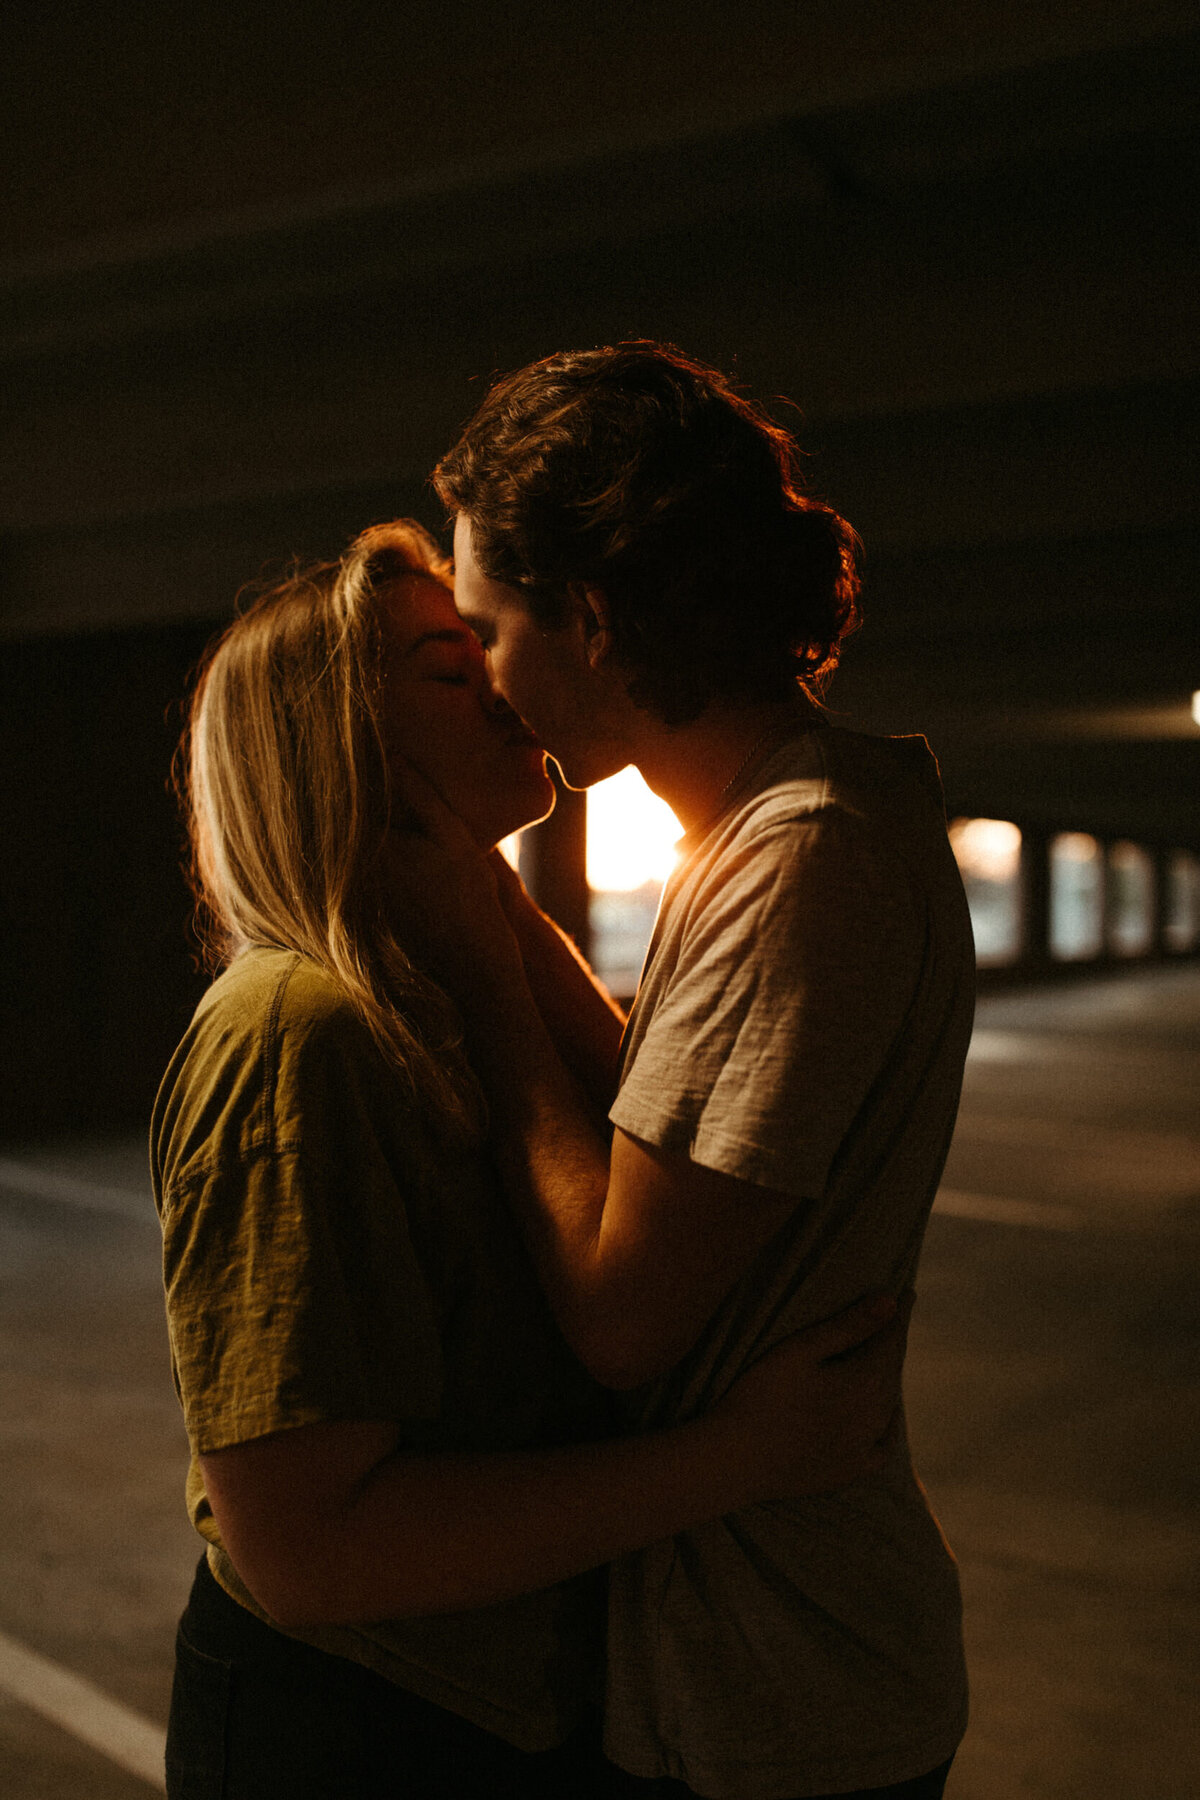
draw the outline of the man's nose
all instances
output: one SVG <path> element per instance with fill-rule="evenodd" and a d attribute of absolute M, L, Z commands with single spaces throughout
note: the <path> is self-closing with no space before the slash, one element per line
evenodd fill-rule
<path fill-rule="evenodd" d="M 484 705 L 503 722 L 516 721 L 519 716 L 489 677 L 484 697 Z"/>

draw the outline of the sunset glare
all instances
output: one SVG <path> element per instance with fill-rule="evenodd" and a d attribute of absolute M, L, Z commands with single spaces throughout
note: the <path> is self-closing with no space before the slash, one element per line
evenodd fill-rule
<path fill-rule="evenodd" d="M 675 842 L 682 834 L 682 828 L 671 809 L 649 789 L 636 770 L 630 767 L 589 789 L 587 805 L 587 878 L 590 889 L 603 892 L 630 892 L 651 882 L 664 882 L 676 862 Z"/>

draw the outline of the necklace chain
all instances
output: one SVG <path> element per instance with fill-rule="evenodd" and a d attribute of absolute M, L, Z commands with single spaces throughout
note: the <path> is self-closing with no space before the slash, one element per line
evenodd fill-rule
<path fill-rule="evenodd" d="M 717 802 L 718 808 L 746 770 L 769 740 L 781 729 L 777 721 L 754 742 L 750 750 L 718 795 Z"/>

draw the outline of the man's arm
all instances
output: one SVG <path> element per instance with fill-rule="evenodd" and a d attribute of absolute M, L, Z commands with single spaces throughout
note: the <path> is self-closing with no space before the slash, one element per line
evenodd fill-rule
<path fill-rule="evenodd" d="M 494 1154 L 556 1320 L 572 1348 L 598 1380 L 617 1389 L 636 1386 L 674 1367 L 695 1341 L 707 1319 L 798 1204 L 794 1197 L 736 1179 L 655 1148 L 617 1129 L 610 1151 L 557 1053 L 520 967 L 509 961 L 476 982 L 468 1012 L 470 1055 L 490 1099 Z"/>
<path fill-rule="evenodd" d="M 532 901 L 519 876 L 497 851 L 489 858 L 496 880 L 500 903 L 517 941 L 531 992 L 557 1052 L 601 1116 L 606 1116 L 615 1091 L 617 1063 L 625 1015 L 566 934 Z"/>
<path fill-rule="evenodd" d="M 426 785 L 414 784 L 406 798 L 428 827 L 426 837 L 410 836 L 395 865 L 407 884 L 399 894 L 406 929 L 424 943 L 432 970 L 456 997 L 466 1025 L 470 1058 L 488 1097 L 493 1153 L 552 1311 L 567 1341 L 597 1379 L 619 1389 L 638 1385 L 676 1365 L 725 1295 L 797 1204 L 794 1198 L 712 1171 L 617 1132 L 611 1147 L 595 1108 L 605 1089 L 607 1057 L 617 1057 L 616 1015 L 602 1002 L 587 973 L 543 914 L 501 901 L 496 857 L 485 863 L 455 818 Z M 595 1080 L 585 1085 L 567 1067 L 533 990 L 517 932 L 542 948 L 528 960 L 553 985 L 555 965 L 566 965 L 565 992 L 580 995 L 593 1023 L 584 1036 L 600 1048 L 591 1065 Z"/>
<path fill-rule="evenodd" d="M 770 1499 L 828 1491 L 881 1470 L 894 1426 L 910 1305 L 875 1297 L 789 1339 L 755 1364 L 708 1413 L 683 1425 L 628 1438 L 545 1450 L 411 1455 L 400 1451 L 394 1423 L 343 1421 L 304 1426 L 202 1454 L 200 1469 L 223 1543 L 251 1594 L 280 1625 L 294 1630 L 481 1607 L 555 1582 L 704 1521 Z"/>
<path fill-rule="evenodd" d="M 397 862 L 407 875 L 406 916 L 415 927 L 423 914 L 434 969 L 457 998 L 466 1022 L 470 1057 L 489 1098 L 493 1150 L 545 1292 L 563 1335 L 597 1379 L 616 1388 L 634 1387 L 676 1366 L 726 1295 L 802 1200 L 795 1195 L 716 1171 L 617 1130 L 610 1150 L 581 1089 L 565 1066 L 540 1013 L 491 872 L 462 826 L 427 784 L 414 781 L 405 797 L 422 826 Z M 823 1013 L 845 1012 L 837 1051 L 822 1043 L 823 1068 L 837 1067 L 853 1082 L 867 1079 L 875 1049 L 858 1040 L 855 1011 L 825 997 Z M 836 885 L 814 902 L 827 925 L 811 977 L 828 988 L 839 984 L 832 935 L 844 891 Z M 865 959 L 856 937 L 843 946 L 860 987 L 869 987 L 892 949 L 879 932 Z M 885 1037 L 893 1028 L 885 1008 L 875 1007 L 872 1027 Z M 787 940 L 770 950 L 782 967 L 793 954 Z"/>

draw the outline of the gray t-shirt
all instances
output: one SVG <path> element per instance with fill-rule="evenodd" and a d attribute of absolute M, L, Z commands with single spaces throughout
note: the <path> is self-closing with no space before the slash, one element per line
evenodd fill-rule
<path fill-rule="evenodd" d="M 947 838 L 936 764 L 923 739 L 879 740 L 820 725 L 760 758 L 725 799 L 721 814 L 683 839 L 681 861 L 668 884 L 623 1046 L 620 1089 L 610 1117 L 625 1133 L 730 1175 L 796 1196 L 796 1209 L 727 1298 L 679 1368 L 627 1400 L 632 1423 L 665 1423 L 693 1415 L 784 1334 L 834 1313 L 868 1291 L 910 1284 L 954 1124 L 974 1002 L 970 917 Z M 966 1692 L 956 1568 L 902 1444 L 883 1475 L 826 1496 L 761 1506 L 624 1558 L 611 1569 L 606 1749 L 638 1776 L 669 1775 L 718 1800 L 761 1800 L 892 1784 L 932 1769 L 952 1755 L 965 1727 Z"/>

